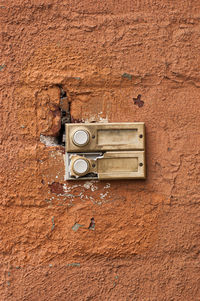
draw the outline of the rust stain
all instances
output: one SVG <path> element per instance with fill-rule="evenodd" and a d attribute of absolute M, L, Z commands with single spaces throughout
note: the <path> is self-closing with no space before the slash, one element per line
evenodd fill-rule
<path fill-rule="evenodd" d="M 51 193 L 60 194 L 64 194 L 63 185 L 63 184 L 57 182 L 53 182 L 53 183 L 48 185 L 50 189 Z"/>

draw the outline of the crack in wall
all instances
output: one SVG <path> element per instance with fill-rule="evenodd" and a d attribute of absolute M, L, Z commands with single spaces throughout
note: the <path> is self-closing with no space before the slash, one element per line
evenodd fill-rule
<path fill-rule="evenodd" d="M 184 155 L 182 154 L 181 153 L 178 166 L 176 170 L 173 174 L 175 174 L 173 178 L 173 181 L 170 194 L 170 201 L 174 201 L 175 199 L 174 195 L 174 191 L 176 186 L 176 181 L 178 174 L 183 162 Z"/>

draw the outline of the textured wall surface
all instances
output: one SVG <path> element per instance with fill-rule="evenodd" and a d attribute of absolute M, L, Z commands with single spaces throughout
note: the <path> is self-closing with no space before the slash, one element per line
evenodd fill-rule
<path fill-rule="evenodd" d="M 1 117 L 0 128 L 0 179 L 1 187 L 0 210 L 0 301 L 7 301 L 63 301 L 87 300 L 132 301 L 200 301 L 200 217 L 199 202 L 200 158 L 200 100 L 200 0 L 131 0 L 68 0 L 2 0 L 0 7 L 1 41 L 0 73 Z M 54 142 L 61 125 L 61 105 L 66 106 L 70 105 L 71 120 L 111 122 L 133 122 L 142 121 L 146 123 L 147 157 L 147 177 L 146 181 L 64 182 L 64 148 Z M 141 108 L 132 101 L 140 94 L 144 104 Z M 95 231 L 87 230 L 92 216 L 95 220 Z M 61 104 L 60 93 L 62 89 L 66 92 L 66 100 Z"/>

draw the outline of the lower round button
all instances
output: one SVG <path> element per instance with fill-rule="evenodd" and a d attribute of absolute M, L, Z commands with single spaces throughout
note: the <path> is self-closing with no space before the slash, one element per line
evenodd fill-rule
<path fill-rule="evenodd" d="M 73 167 L 73 169 L 76 174 L 81 175 L 86 173 L 89 168 L 89 166 L 88 162 L 84 159 L 78 159 L 74 162 Z"/>

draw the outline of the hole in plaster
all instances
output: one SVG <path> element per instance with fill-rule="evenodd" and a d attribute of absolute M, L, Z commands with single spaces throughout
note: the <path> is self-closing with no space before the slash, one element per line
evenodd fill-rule
<path fill-rule="evenodd" d="M 71 101 L 69 101 L 67 93 L 68 92 L 64 90 L 62 85 L 58 84 L 57 86 L 59 87 L 60 91 L 60 103 L 59 107 L 61 114 L 61 127 L 59 132 L 57 136 L 46 136 L 42 134 L 40 136 L 40 141 L 46 145 L 47 146 L 65 146 L 65 124 L 68 123 L 83 123 L 85 122 L 81 119 L 76 119 L 71 116 Z M 95 138 L 94 136 L 93 139 Z"/>
<path fill-rule="evenodd" d="M 140 94 L 136 97 L 138 98 L 133 98 L 134 103 L 136 106 L 137 104 L 139 108 L 143 106 L 144 105 L 144 101 L 142 100 L 141 99 L 142 96 Z"/>
<path fill-rule="evenodd" d="M 59 107 L 61 114 L 61 127 L 59 132 L 57 136 L 46 136 L 41 134 L 40 137 L 40 141 L 46 145 L 47 146 L 65 146 L 65 123 L 70 123 L 71 121 L 71 116 L 70 112 L 71 108 L 71 102 L 68 102 L 67 97 L 67 93 L 60 84 L 58 86 L 60 90 L 60 109 Z M 66 109 L 68 110 L 64 110 L 62 105 L 64 102 L 65 99 L 67 103 L 67 107 L 66 102 L 64 106 L 68 108 Z"/>
<path fill-rule="evenodd" d="M 95 221 L 93 216 L 91 219 L 91 220 L 90 224 L 88 228 L 88 229 L 93 230 L 95 230 Z"/>
<path fill-rule="evenodd" d="M 58 144 L 62 146 L 65 146 L 65 124 L 68 123 L 81 123 L 85 122 L 81 119 L 76 119 L 71 116 L 71 101 L 68 100 L 67 92 L 65 91 L 61 85 L 59 85 L 60 91 L 60 101 L 61 119 L 61 128 L 59 132 L 58 139 Z M 67 111 L 62 108 L 62 105 L 66 99 L 66 101 L 68 105 Z"/>
<path fill-rule="evenodd" d="M 60 98 L 62 99 L 67 97 L 66 91 L 63 90 L 62 86 L 59 86 L 60 90 Z"/>
<path fill-rule="evenodd" d="M 59 134 L 57 138 L 58 140 L 58 144 L 62 146 L 65 146 L 65 123 L 71 123 L 71 113 L 70 115 L 71 107 L 71 102 L 68 102 L 68 109 L 66 112 L 62 107 L 60 108 L 61 112 L 61 128 L 59 132 Z M 62 86 L 59 86 L 60 90 L 60 107 L 62 102 L 63 104 L 64 99 L 68 100 L 67 99 L 67 94 L 65 90 L 64 90 Z"/>

